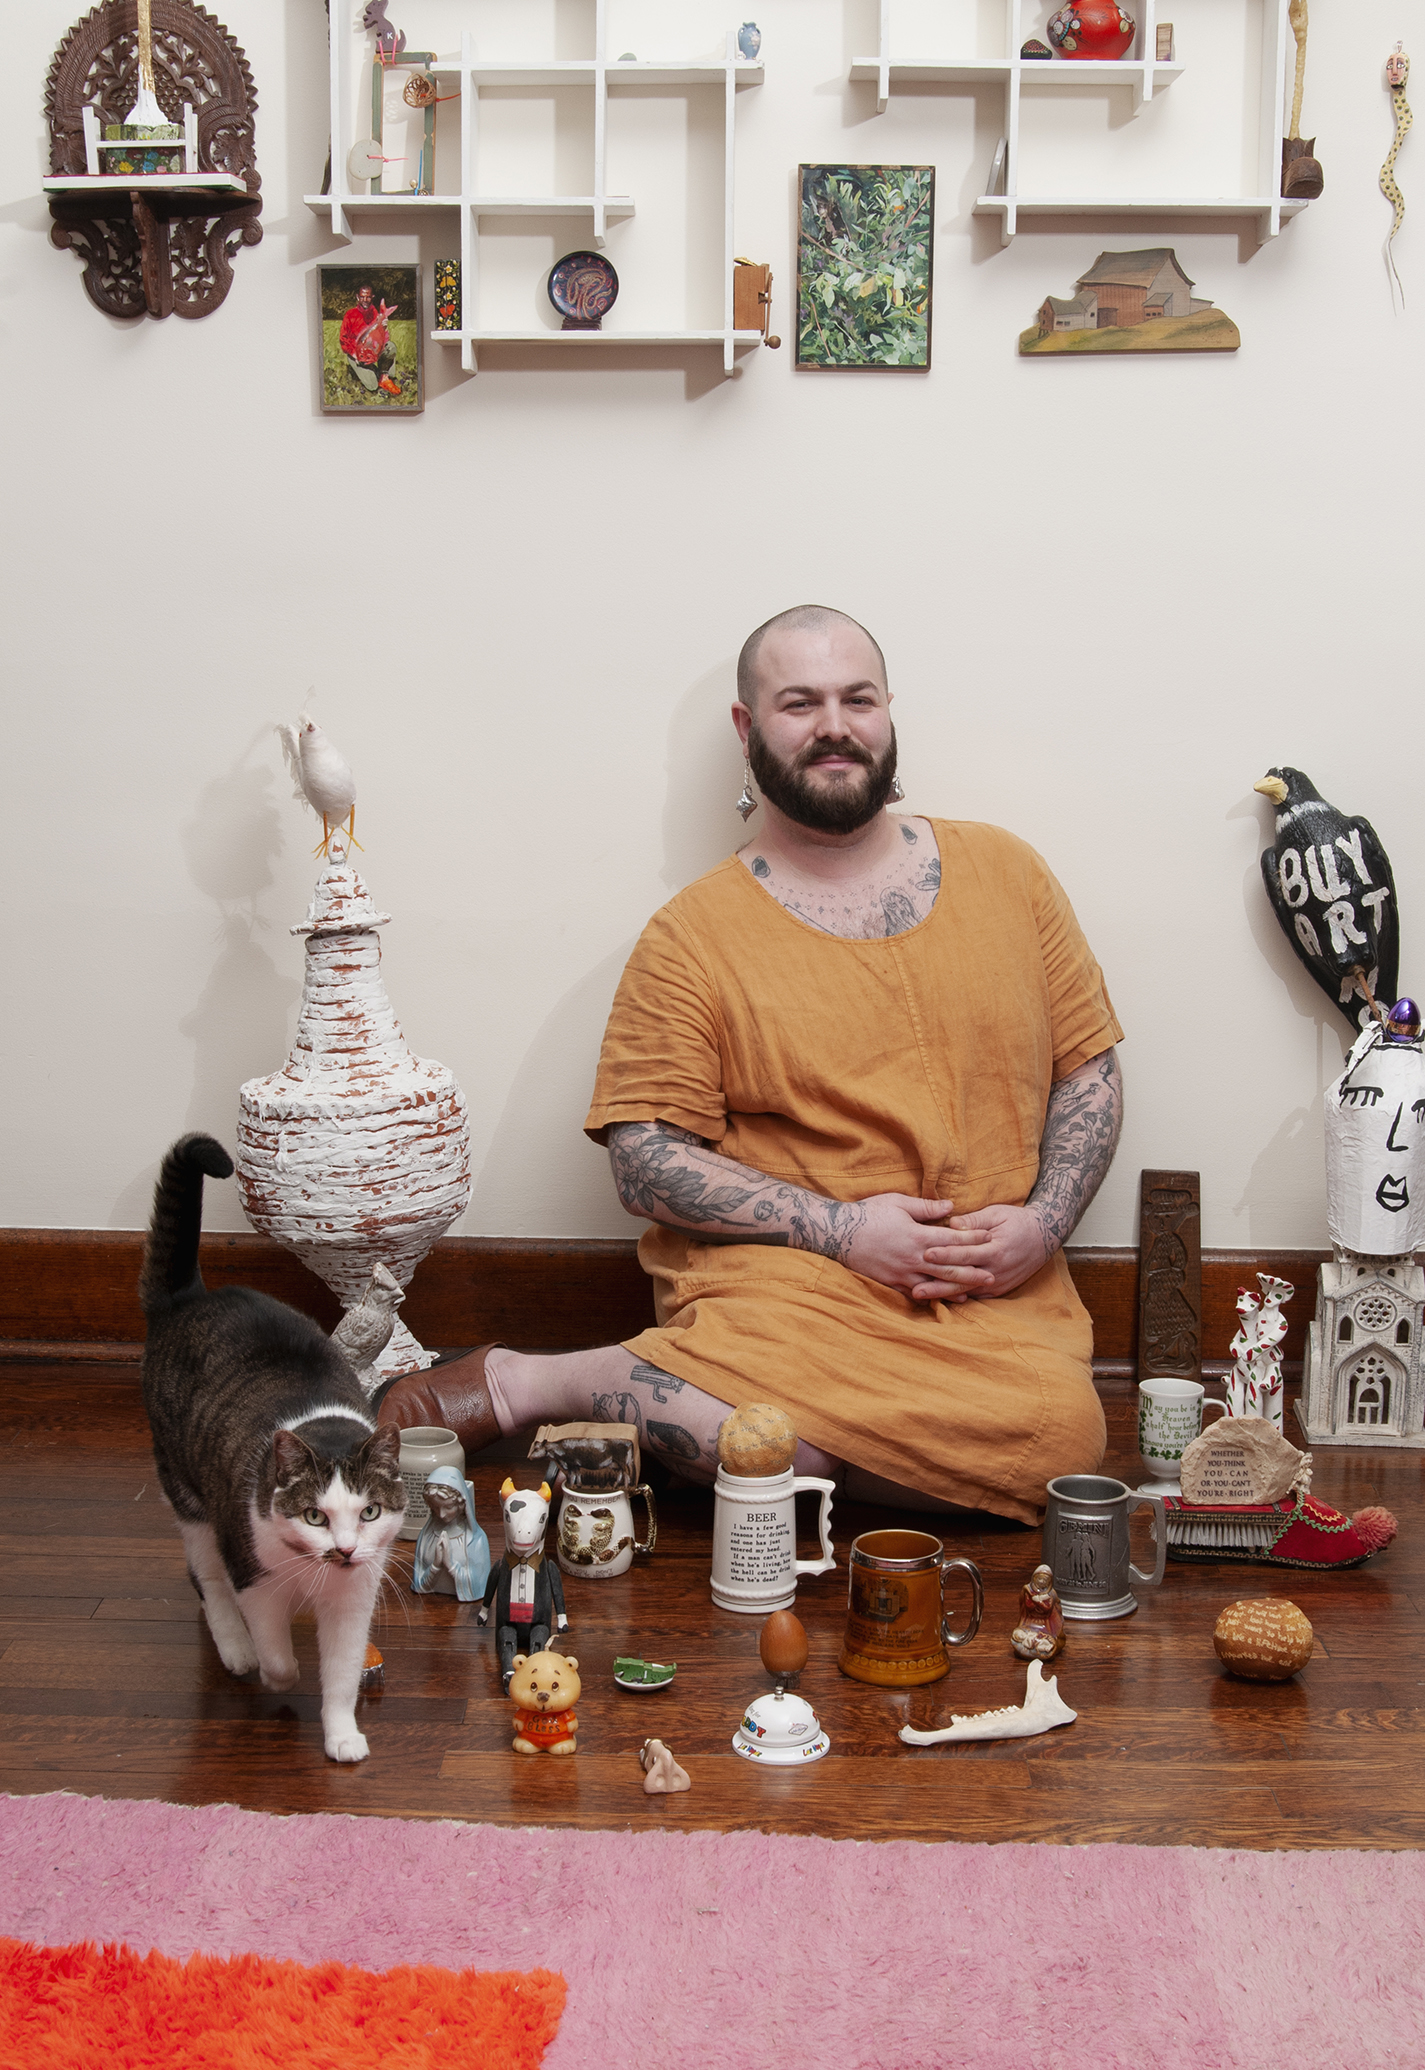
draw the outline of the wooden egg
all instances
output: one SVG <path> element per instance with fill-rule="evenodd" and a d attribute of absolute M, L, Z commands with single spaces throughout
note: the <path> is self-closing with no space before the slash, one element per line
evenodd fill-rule
<path fill-rule="evenodd" d="M 1299 1608 L 1287 1599 L 1266 1598 L 1236 1601 L 1220 1614 L 1214 1632 L 1214 1646 L 1219 1658 L 1233 1675 L 1256 1681 L 1284 1681 L 1308 1664 L 1313 1651 L 1313 1628 Z"/>
<path fill-rule="evenodd" d="M 762 1627 L 759 1646 L 761 1660 L 768 1673 L 775 1677 L 795 1675 L 805 1666 L 808 1656 L 808 1641 L 804 1626 L 794 1614 L 784 1609 L 771 1613 Z"/>
<path fill-rule="evenodd" d="M 784 1411 L 773 1405 L 748 1405 L 733 1411 L 720 1427 L 717 1438 L 718 1460 L 728 1474 L 743 1477 L 766 1477 L 784 1472 L 792 1465 L 798 1441 L 795 1427 Z"/>

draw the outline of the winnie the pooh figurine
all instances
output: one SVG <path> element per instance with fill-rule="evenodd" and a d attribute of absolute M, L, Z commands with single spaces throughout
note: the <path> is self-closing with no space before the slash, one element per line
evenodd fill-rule
<path fill-rule="evenodd" d="M 577 1719 L 574 1707 L 582 1691 L 575 1658 L 542 1648 L 531 1655 L 516 1654 L 507 1693 L 516 1706 L 513 1749 L 523 1754 L 574 1755 L 577 1747 Z"/>

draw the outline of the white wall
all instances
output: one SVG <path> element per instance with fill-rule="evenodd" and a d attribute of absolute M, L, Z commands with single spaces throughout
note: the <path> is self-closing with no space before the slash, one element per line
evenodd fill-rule
<path fill-rule="evenodd" d="M 1118 1160 L 1079 1240 L 1131 1243 L 1141 1166 L 1200 1166 L 1208 1244 L 1324 1243 L 1320 1102 L 1346 1032 L 1276 933 L 1257 875 L 1271 814 L 1249 786 L 1273 762 L 1297 763 L 1341 806 L 1370 815 L 1395 863 L 1404 927 L 1402 987 L 1425 989 L 1425 849 L 1418 824 L 1423 138 L 1407 143 L 1398 174 L 1417 211 L 1396 245 L 1411 307 L 1393 315 L 1380 249 L 1390 214 L 1374 183 L 1393 128 L 1380 62 L 1421 11 L 1378 4 L 1314 10 L 1306 113 L 1327 170 L 1326 196 L 1261 251 L 1248 233 L 1061 222 L 1004 250 L 969 210 L 1000 127 L 997 94 L 905 95 L 881 118 L 846 66 L 875 43 L 875 0 L 758 0 L 768 84 L 744 96 L 737 249 L 774 262 L 783 351 L 752 353 L 726 383 L 711 352 L 565 362 L 493 352 L 475 379 L 433 347 L 425 416 L 382 424 L 315 414 L 313 265 L 337 258 L 430 261 L 453 248 L 447 233 L 336 246 L 300 198 L 318 184 L 327 138 L 325 19 L 318 0 L 213 0 L 247 53 L 259 88 L 265 241 L 239 257 L 228 303 L 207 321 L 109 322 L 86 301 L 77 260 L 47 243 L 41 82 L 75 0 L 34 0 L 7 20 L 0 218 L 6 442 L 5 1125 L 0 1222 L 138 1227 L 162 1145 L 186 1126 L 232 1138 L 238 1083 L 281 1062 L 295 1017 L 313 824 L 291 798 L 272 730 L 308 697 L 358 772 L 365 874 L 396 920 L 386 934 L 386 978 L 412 1046 L 453 1066 L 470 1099 L 476 1181 L 467 1234 L 632 1234 L 581 1123 L 604 1016 L 624 957 L 649 911 L 736 844 L 739 761 L 726 710 L 744 632 L 790 601 L 829 600 L 869 622 L 888 651 L 910 810 L 1000 821 L 1034 841 L 1069 888 L 1124 1020 L 1129 1119 Z M 792 363 L 793 191 L 797 160 L 933 160 L 939 168 L 933 370 L 928 374 L 797 374 Z M 1043 177 L 1167 188 L 1164 153 L 1207 182 L 1238 148 L 1229 133 L 1257 18 L 1237 0 L 1174 4 L 1184 77 L 1134 124 L 1124 95 L 1073 94 L 1038 147 Z M 1237 356 L 1018 362 L 1016 334 L 1103 249 L 1159 239 L 1242 329 Z M 708 51 L 740 10 L 708 0 L 613 0 L 612 50 Z M 544 33 L 552 0 L 471 0 L 484 17 Z M 608 245 L 625 275 L 685 262 L 637 240 L 635 224 Z M 242 1226 L 232 1189 L 210 1188 L 209 1224 Z M 391 9 L 415 45 L 431 32 L 416 0 Z M 532 278 L 556 251 L 532 243 Z"/>

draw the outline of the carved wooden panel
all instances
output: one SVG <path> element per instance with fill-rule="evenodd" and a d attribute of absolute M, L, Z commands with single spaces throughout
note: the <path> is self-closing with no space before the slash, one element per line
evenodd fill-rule
<path fill-rule="evenodd" d="M 240 248 L 260 242 L 260 185 L 254 147 L 255 91 L 245 55 L 223 25 L 191 0 L 152 0 L 155 94 L 167 117 L 181 126 L 185 102 L 197 115 L 199 169 L 232 174 L 245 182 L 247 194 L 112 189 L 51 195 L 52 242 L 81 256 L 87 293 L 100 310 L 111 316 L 205 316 L 222 304 L 232 280 L 232 259 Z M 106 0 L 70 30 L 55 53 L 46 84 L 45 109 L 51 132 L 51 174 L 80 177 L 87 170 L 81 110 L 94 103 L 102 128 L 125 121 L 138 87 L 137 0 Z"/>
<path fill-rule="evenodd" d="M 1139 1323 L 1138 1378 L 1201 1379 L 1202 1343 L 1202 1285 L 1200 1239 L 1200 1180 L 1198 1172 L 1144 1170 L 1141 1176 L 1141 1216 L 1139 1262 Z"/>

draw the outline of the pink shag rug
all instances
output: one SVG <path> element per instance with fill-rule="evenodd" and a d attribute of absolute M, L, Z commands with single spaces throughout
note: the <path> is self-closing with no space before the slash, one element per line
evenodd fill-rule
<path fill-rule="evenodd" d="M 61 1795 L 0 1798 L 0 1934 L 45 1944 L 124 1941 L 140 1952 L 262 1955 L 315 1963 L 335 1958 L 376 1970 L 409 1963 L 563 1972 L 568 2006 L 544 2070 L 1061 2070 L 1340 2070 L 1417 2070 L 1425 2061 L 1425 1859 L 1416 1854 L 1342 1851 L 1263 1854 L 1174 1848 L 876 1844 L 742 1833 L 593 1833 L 324 1816 L 284 1816 Z"/>

